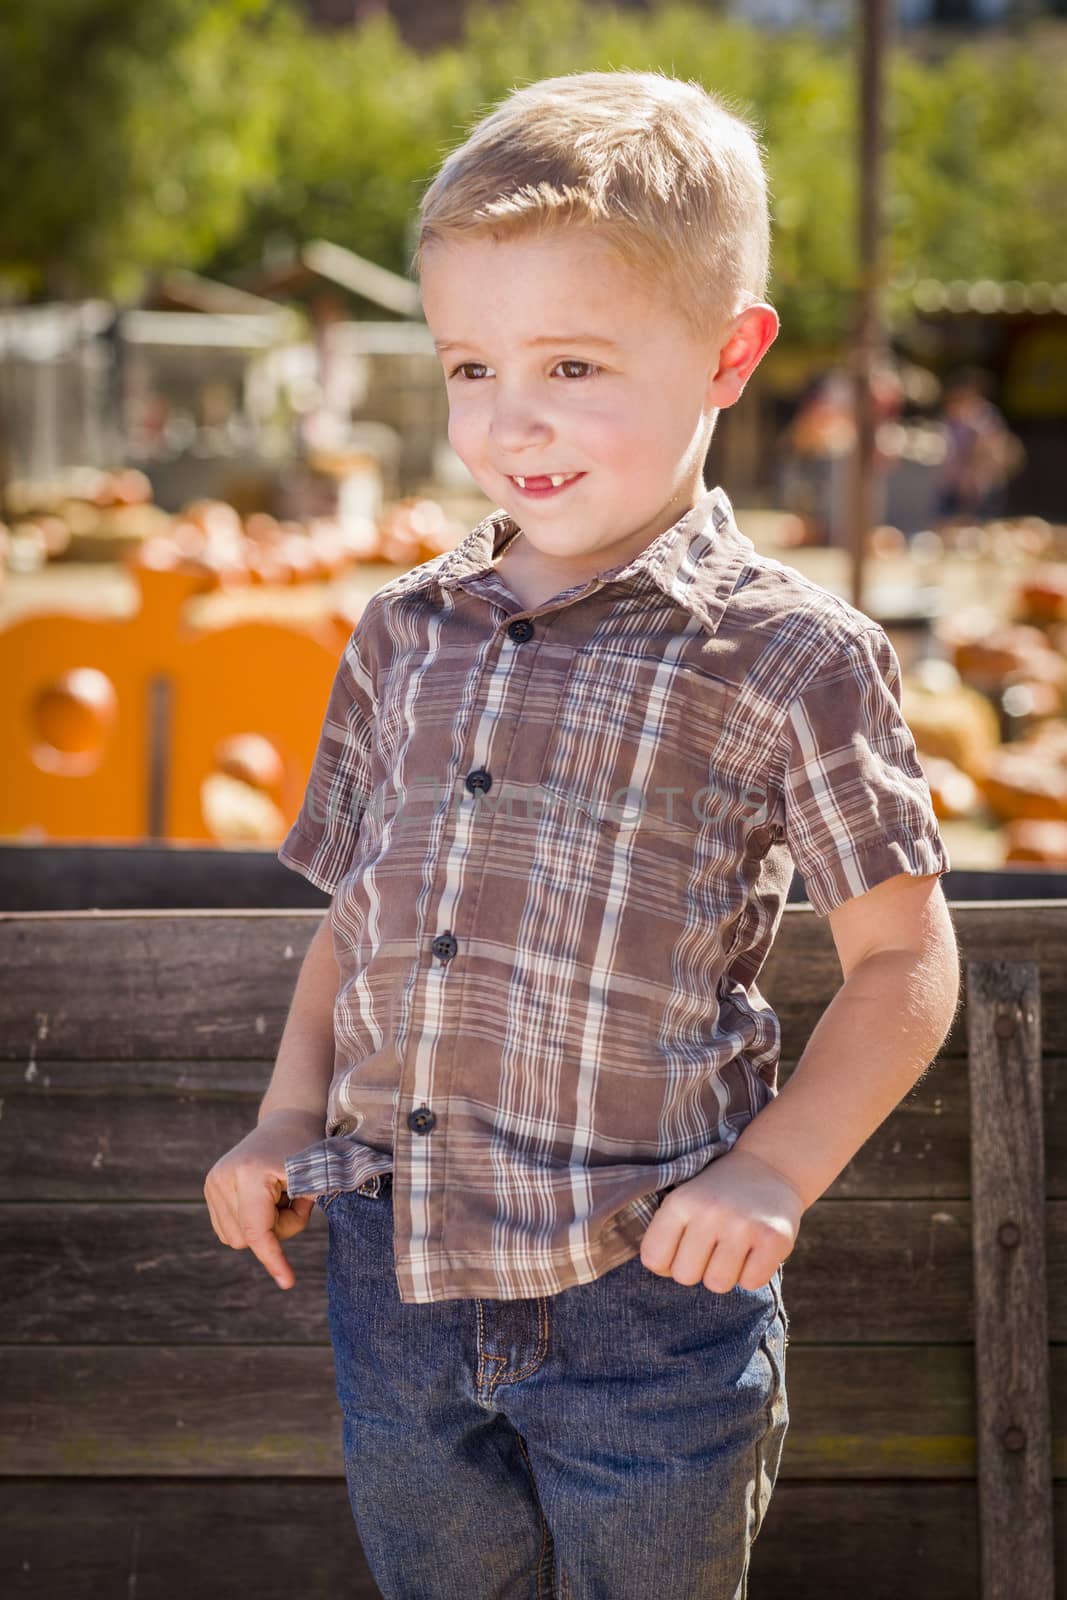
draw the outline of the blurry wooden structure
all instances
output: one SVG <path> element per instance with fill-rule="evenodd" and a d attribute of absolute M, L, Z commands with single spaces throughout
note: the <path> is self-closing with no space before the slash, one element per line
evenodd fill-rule
<path fill-rule="evenodd" d="M 122 459 L 124 441 L 115 391 L 114 352 L 120 318 L 116 307 L 104 299 L 0 309 L 0 491 L 10 477 L 44 478 L 73 463 Z"/>
<path fill-rule="evenodd" d="M 850 599 L 856 607 L 863 609 L 868 534 L 877 521 L 876 420 L 873 388 L 877 364 L 884 355 L 887 339 L 883 303 L 884 286 L 883 203 L 885 67 L 889 30 L 890 0 L 862 0 L 859 9 L 857 94 L 859 128 L 857 261 L 859 288 L 855 313 L 855 328 L 850 356 L 854 389 L 853 402 L 857 430 L 850 486 Z"/>
<path fill-rule="evenodd" d="M 143 306 L 125 308 L 103 299 L 10 307 L 0 311 L 0 488 L 7 479 L 47 480 L 79 465 L 121 463 L 144 466 L 156 480 L 157 501 L 176 507 L 196 494 L 219 493 L 219 484 L 238 473 L 276 467 L 278 425 L 249 405 L 252 374 L 274 351 L 281 354 L 303 336 L 301 319 L 267 299 L 177 269 L 162 275 L 146 295 Z"/>
<path fill-rule="evenodd" d="M 44 1600 L 92 1600 L 124 1593 L 225 1600 L 239 1588 L 266 1600 L 319 1595 L 374 1596 L 346 1503 L 325 1305 L 325 1220 L 317 1208 L 305 1233 L 288 1247 L 298 1286 L 282 1294 L 248 1253 L 225 1249 L 213 1235 L 201 1193 L 207 1167 L 251 1127 L 280 1037 L 299 966 L 322 912 L 319 911 L 11 913 L 0 917 L 4 1293 L 6 1357 L 2 1369 L 7 1517 L 0 1538 L 4 1593 Z M 1067 1247 L 1067 1127 L 1056 1106 L 1067 1055 L 1067 900 L 953 906 L 967 977 L 965 1003 L 936 1066 L 892 1114 L 808 1216 L 785 1270 L 791 1422 L 777 1493 L 754 1551 L 751 1600 L 974 1600 L 980 1593 L 1050 1600 L 1054 1541 L 1061 1595 L 1067 1595 L 1067 1289 L 1059 1264 Z M 782 1020 L 784 1080 L 841 979 L 827 923 L 793 904 L 760 984 Z"/>

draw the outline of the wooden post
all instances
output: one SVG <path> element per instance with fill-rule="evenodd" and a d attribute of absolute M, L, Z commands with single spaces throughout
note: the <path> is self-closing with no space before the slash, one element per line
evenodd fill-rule
<path fill-rule="evenodd" d="M 1039 979 L 1036 963 L 967 962 L 967 1013 L 970 1083 L 978 1457 L 982 1600 L 1053 1600 L 1053 1538 L 1045 1231 L 1045 1192 Z"/>
<path fill-rule="evenodd" d="M 850 597 L 854 606 L 863 609 L 865 560 L 868 536 L 875 521 L 877 488 L 875 474 L 876 422 L 874 411 L 873 380 L 876 364 L 886 345 L 882 299 L 884 270 L 882 245 L 885 66 L 891 11 L 889 0 L 860 0 L 858 100 L 860 131 L 858 183 L 858 233 L 859 289 L 851 359 L 856 437 L 851 466 L 849 547 L 850 551 Z"/>
<path fill-rule="evenodd" d="M 147 714 L 148 724 L 147 784 L 147 837 L 152 840 L 161 840 L 167 837 L 173 725 L 173 681 L 166 673 L 155 673 L 149 681 Z"/>

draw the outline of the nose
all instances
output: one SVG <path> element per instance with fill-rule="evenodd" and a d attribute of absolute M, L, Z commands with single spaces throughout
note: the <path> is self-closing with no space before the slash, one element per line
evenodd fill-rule
<path fill-rule="evenodd" d="M 490 421 L 490 433 L 493 441 L 500 450 L 507 452 L 520 451 L 530 447 L 543 445 L 552 436 L 552 429 L 544 408 L 533 395 L 525 391 L 506 392 L 498 388 Z"/>

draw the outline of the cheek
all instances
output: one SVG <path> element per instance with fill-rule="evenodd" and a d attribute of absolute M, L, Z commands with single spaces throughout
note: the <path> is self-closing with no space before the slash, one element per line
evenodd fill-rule
<path fill-rule="evenodd" d="M 647 445 L 648 427 L 648 413 L 641 408 L 618 407 L 586 412 L 574 419 L 572 435 L 590 458 L 608 464 L 633 466 L 636 450 L 638 459 Z"/>
<path fill-rule="evenodd" d="M 688 458 L 703 427 L 703 415 L 699 404 L 691 393 L 673 395 L 665 394 L 658 405 L 650 405 L 644 415 L 642 429 L 645 453 L 648 459 L 661 464 L 676 463 L 684 456 Z"/>
<path fill-rule="evenodd" d="M 449 440 L 453 448 L 463 461 L 467 463 L 479 454 L 479 439 L 484 436 L 484 430 L 479 426 L 477 409 L 468 401 L 458 401 L 451 404 L 449 413 L 448 434 Z"/>

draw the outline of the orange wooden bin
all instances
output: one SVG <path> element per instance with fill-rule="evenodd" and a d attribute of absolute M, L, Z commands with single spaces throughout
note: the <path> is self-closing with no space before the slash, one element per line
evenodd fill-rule
<path fill-rule="evenodd" d="M 210 573 L 180 568 L 159 571 L 139 564 L 133 571 L 142 603 L 128 620 L 55 613 L 30 616 L 0 632 L 0 736 L 7 770 L 0 791 L 0 836 L 29 839 L 133 841 L 147 838 L 200 841 L 215 839 L 202 805 L 204 781 L 251 753 L 260 785 L 288 824 L 298 811 L 333 676 L 352 623 L 330 616 L 310 624 L 251 621 L 197 631 L 182 619 L 186 601 L 217 582 Z"/>

